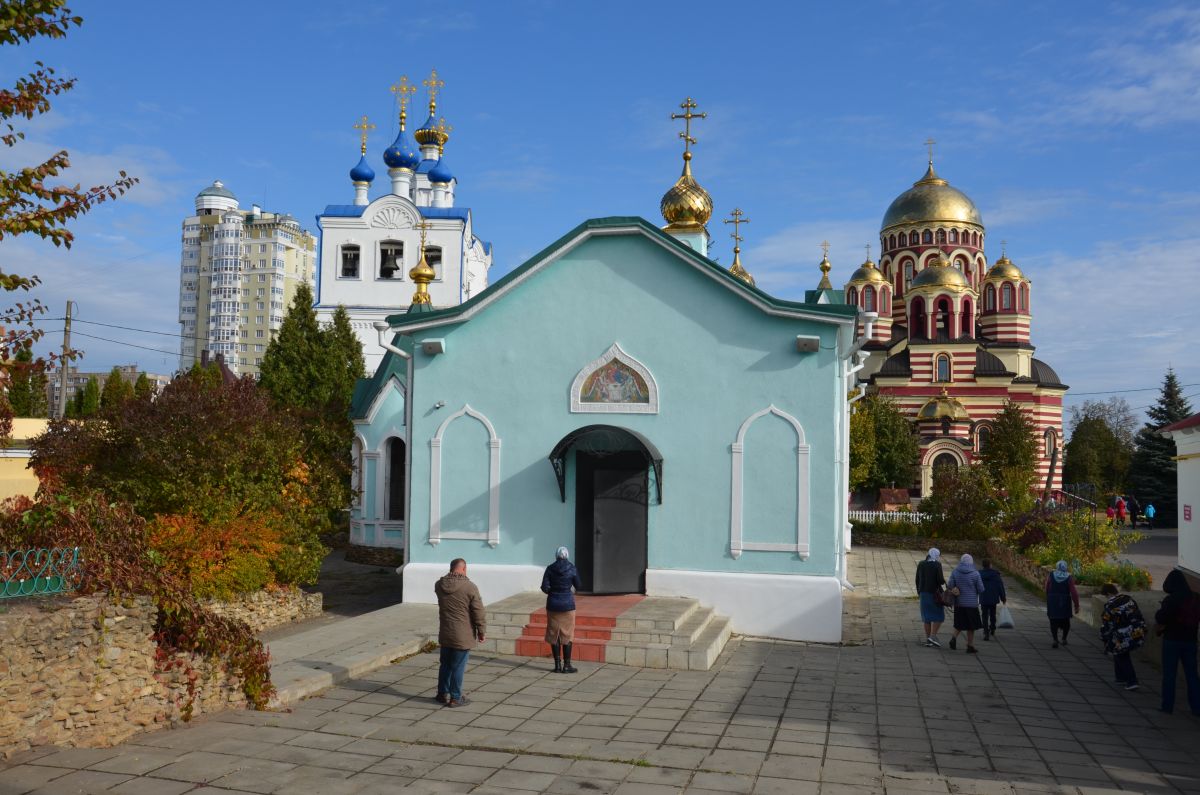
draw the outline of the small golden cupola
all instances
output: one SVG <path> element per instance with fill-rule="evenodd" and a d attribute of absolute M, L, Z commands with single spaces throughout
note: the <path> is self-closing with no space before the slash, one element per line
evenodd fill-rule
<path fill-rule="evenodd" d="M 817 290 L 828 290 L 833 289 L 829 276 L 832 266 L 828 258 L 828 250 L 830 245 L 827 241 L 823 241 L 821 245 L 823 252 L 823 257 L 819 265 L 822 275 Z"/>
<path fill-rule="evenodd" d="M 712 215 L 713 205 L 711 196 L 692 176 L 690 164 L 692 157 L 690 147 L 696 144 L 696 139 L 691 135 L 690 126 L 692 120 L 706 118 L 707 113 L 693 113 L 698 104 L 689 96 L 680 106 L 685 112 L 681 114 L 671 113 L 671 119 L 684 121 L 686 129 L 678 134 L 685 144 L 683 156 L 684 164 L 682 174 L 676 182 L 663 196 L 660 205 L 662 215 L 667 224 L 663 230 L 686 243 L 703 255 L 707 255 L 708 235 L 705 226 Z"/>
<path fill-rule="evenodd" d="M 755 281 L 751 274 L 744 268 L 740 260 L 740 243 L 744 238 L 740 236 L 739 229 L 741 224 L 749 223 L 750 219 L 744 218 L 744 212 L 739 208 L 735 208 L 731 213 L 730 219 L 725 219 L 723 223 L 735 225 L 731 236 L 734 240 L 734 258 L 730 270 L 730 274 L 755 287 Z"/>
<path fill-rule="evenodd" d="M 971 418 L 964 406 L 943 387 L 940 394 L 926 402 L 918 412 L 917 417 L 918 429 L 923 437 L 947 436 L 962 438 L 969 437 Z"/>
<path fill-rule="evenodd" d="M 428 290 L 428 286 L 437 276 L 436 272 L 428 263 L 425 252 L 426 244 L 426 234 L 431 225 L 428 221 L 423 221 L 416 225 L 420 231 L 420 245 L 418 262 L 409 272 L 409 276 L 416 286 L 416 290 L 413 296 L 408 313 L 420 313 L 434 311 L 431 297 Z"/>
<path fill-rule="evenodd" d="M 982 335 L 995 342 L 1010 343 L 1028 343 L 1030 339 L 1031 311 L 1031 282 L 1007 256 L 1006 249 L 1002 255 L 988 271 L 981 287 L 982 308 L 979 324 Z"/>
<path fill-rule="evenodd" d="M 872 341 L 885 341 L 891 337 L 891 315 L 892 287 L 870 256 L 870 245 L 866 246 L 867 257 L 863 264 L 853 272 L 845 287 L 847 303 L 860 309 L 858 333 L 863 334 L 865 329 L 862 313 L 876 312 L 879 317 L 873 328 Z"/>

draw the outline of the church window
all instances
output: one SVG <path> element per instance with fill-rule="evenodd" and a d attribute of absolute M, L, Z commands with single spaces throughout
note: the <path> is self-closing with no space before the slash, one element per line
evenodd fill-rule
<path fill-rule="evenodd" d="M 944 244 L 947 242 L 947 238 L 946 231 L 942 229 L 938 229 L 936 235 L 938 244 Z"/>
<path fill-rule="evenodd" d="M 896 243 L 896 237 L 893 233 L 893 235 L 889 236 L 889 240 L 888 245 L 890 250 L 895 249 L 897 244 Z"/>
<path fill-rule="evenodd" d="M 943 436 L 948 436 L 951 434 L 952 426 L 952 421 L 948 418 L 943 418 L 941 422 L 941 430 Z"/>
<path fill-rule="evenodd" d="M 850 305 L 857 306 L 857 288 L 851 287 L 848 292 L 847 301 Z"/>
<path fill-rule="evenodd" d="M 880 312 L 884 315 L 891 315 L 891 305 L 890 290 L 886 287 L 880 289 Z"/>
<path fill-rule="evenodd" d="M 385 241 L 380 244 L 380 256 L 379 279 L 403 279 L 404 249 L 402 242 L 394 241 Z"/>
<path fill-rule="evenodd" d="M 1019 292 L 1019 307 L 1020 311 L 1025 312 L 1029 310 L 1029 289 L 1028 285 L 1021 285 Z"/>
<path fill-rule="evenodd" d="M 971 235 L 971 244 L 977 247 L 979 244 L 979 236 L 977 232 L 973 232 Z"/>
<path fill-rule="evenodd" d="M 346 245 L 341 248 L 341 278 L 359 278 L 360 256 L 360 248 L 356 245 Z M 265 267 L 265 261 L 260 261 L 260 267 Z M 260 288 L 259 292 L 261 295 L 262 291 Z"/>
<path fill-rule="evenodd" d="M 1010 311 L 1013 309 L 1013 288 L 1012 284 L 1007 282 L 1002 285 L 1001 292 L 1001 310 Z"/>
<path fill-rule="evenodd" d="M 1048 457 L 1052 456 L 1055 452 L 1057 448 L 1056 443 L 1056 434 L 1054 429 L 1047 429 L 1044 434 L 1044 443 L 1045 455 Z"/>
<path fill-rule="evenodd" d="M 864 307 L 865 311 L 870 312 L 876 311 L 876 297 L 874 288 L 869 285 L 864 288 L 863 294 L 864 298 Z"/>
<path fill-rule="evenodd" d="M 441 247 L 435 246 L 427 246 L 425 250 L 425 256 L 427 264 L 435 271 L 434 280 L 441 280 L 443 276 L 442 269 L 443 252 Z"/>
<path fill-rule="evenodd" d="M 922 234 L 922 242 L 925 244 L 933 244 L 933 236 L 931 230 L 925 230 Z"/>
<path fill-rule="evenodd" d="M 914 267 L 911 260 L 904 263 L 904 281 L 903 286 L 905 291 L 909 290 L 914 274 Z"/>
<path fill-rule="evenodd" d="M 937 357 L 936 364 L 936 381 L 941 382 L 951 382 L 951 361 L 949 355 L 943 354 Z"/>
<path fill-rule="evenodd" d="M 403 521 L 405 510 L 405 468 L 406 460 L 405 442 L 398 438 L 392 438 L 388 440 L 387 483 L 387 517 L 389 521 Z"/>
<path fill-rule="evenodd" d="M 971 336 L 972 332 L 973 312 L 973 303 L 968 299 L 964 299 L 962 305 L 962 310 L 960 316 L 960 325 L 961 333 L 966 336 Z"/>
<path fill-rule="evenodd" d="M 985 311 L 994 311 L 996 308 L 996 295 L 994 286 L 989 284 L 986 288 L 985 295 Z"/>
<path fill-rule="evenodd" d="M 917 245 L 919 241 L 918 232 L 914 231 L 909 234 L 909 245 Z"/>
<path fill-rule="evenodd" d="M 980 426 L 977 432 L 977 452 L 984 453 L 990 441 L 991 429 L 985 425 L 984 426 Z"/>
<path fill-rule="evenodd" d="M 953 229 L 949 231 L 949 242 L 953 244 L 958 243 L 958 231 Z"/>

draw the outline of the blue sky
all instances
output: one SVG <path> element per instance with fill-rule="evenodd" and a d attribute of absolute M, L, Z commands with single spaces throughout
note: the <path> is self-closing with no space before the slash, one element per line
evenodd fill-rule
<path fill-rule="evenodd" d="M 247 204 L 293 214 L 315 232 L 314 216 L 324 205 L 352 200 L 347 172 L 358 158 L 355 120 L 366 112 L 378 126 L 368 151 L 377 172 L 396 126 L 390 87 L 402 74 L 417 82 L 435 66 L 446 83 L 438 109 L 455 128 L 446 155 L 459 180 L 458 203 L 474 208 L 476 231 L 495 245 L 494 280 L 587 217 L 634 214 L 659 222 L 658 201 L 680 170 L 678 127 L 667 118 L 685 96 L 694 96 L 709 118 L 696 124 L 695 175 L 713 196 L 718 218 L 738 205 L 748 216 L 742 260 L 765 290 L 795 298 L 819 279 L 820 241 L 828 238 L 838 286 L 863 259 L 890 201 L 923 174 L 926 137 L 935 137 L 937 170 L 978 204 L 989 233 L 989 260 L 1007 239 L 1009 256 L 1033 279 L 1033 343 L 1072 388 L 1068 405 L 1093 392 L 1156 388 L 1170 363 L 1200 406 L 1200 360 L 1191 343 L 1200 305 L 1200 8 L 1190 4 L 945 3 L 796 4 L 523 2 L 436 4 L 247 3 L 235 6 L 87 0 L 70 4 L 85 23 L 61 42 L 0 48 L 0 69 L 8 82 L 39 58 L 80 82 L 48 115 L 26 126 L 28 141 L 0 155 L 0 168 L 27 165 L 62 147 L 72 152 L 72 179 L 89 185 L 110 180 L 121 167 L 143 180 L 128 196 L 76 222 L 77 244 L 67 253 L 30 238 L 0 242 L 4 270 L 41 275 L 49 329 L 72 297 L 84 319 L 176 334 L 180 223 L 200 189 L 219 178 Z M 131 345 L 173 351 L 173 338 L 80 324 L 76 329 L 129 344 L 76 337 L 86 370 L 133 362 L 152 372 L 171 372 L 176 359 Z M 715 255 L 730 262 L 728 227 L 714 221 Z M 1154 391 L 1123 393 L 1137 409 L 1153 401 Z"/>

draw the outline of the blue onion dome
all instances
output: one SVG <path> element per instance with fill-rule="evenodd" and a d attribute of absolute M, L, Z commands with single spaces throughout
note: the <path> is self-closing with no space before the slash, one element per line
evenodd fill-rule
<path fill-rule="evenodd" d="M 375 173 L 368 163 L 364 153 L 358 163 L 349 173 L 351 179 L 355 182 L 372 182 L 375 177 Z"/>
<path fill-rule="evenodd" d="M 420 155 L 413 146 L 405 131 L 401 129 L 392 145 L 384 151 L 383 158 L 388 168 L 402 168 L 413 170 L 420 164 Z"/>
<path fill-rule="evenodd" d="M 428 178 L 431 183 L 450 183 L 453 179 L 452 173 L 448 167 L 444 155 L 441 155 L 434 166 L 428 173 Z"/>

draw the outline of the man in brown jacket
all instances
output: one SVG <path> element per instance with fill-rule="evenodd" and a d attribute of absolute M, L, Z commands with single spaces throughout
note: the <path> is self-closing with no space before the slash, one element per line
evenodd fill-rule
<path fill-rule="evenodd" d="M 439 607 L 439 629 L 440 663 L 436 700 L 448 706 L 457 707 L 469 703 L 462 691 L 462 681 L 470 650 L 477 641 L 484 642 L 486 626 L 485 608 L 477 587 L 466 576 L 466 560 L 459 558 L 451 562 L 450 571 L 437 582 L 434 588 Z"/>

